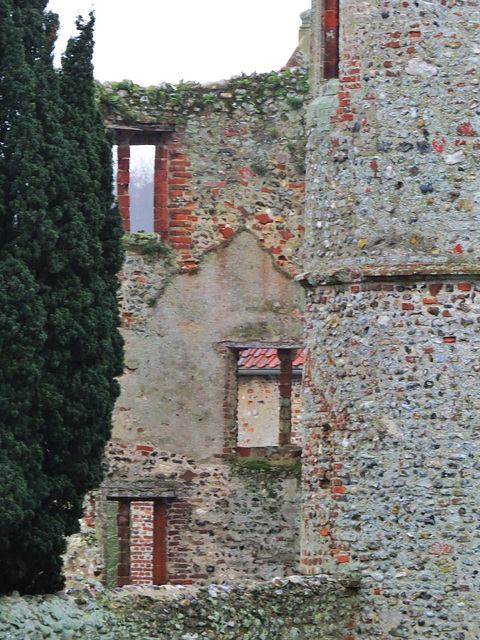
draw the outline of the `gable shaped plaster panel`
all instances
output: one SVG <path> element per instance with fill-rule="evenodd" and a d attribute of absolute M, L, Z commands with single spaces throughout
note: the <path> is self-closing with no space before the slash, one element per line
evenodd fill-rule
<path fill-rule="evenodd" d="M 127 358 L 138 362 L 138 368 L 122 377 L 122 394 L 117 405 L 114 436 L 127 441 L 148 440 L 163 448 L 206 459 L 223 451 L 223 407 L 227 369 L 231 364 L 219 351 L 219 343 L 225 341 L 279 343 L 298 342 L 302 339 L 301 309 L 303 302 L 303 293 L 298 285 L 275 268 L 271 256 L 250 233 L 244 232 L 235 237 L 230 244 L 206 256 L 199 271 L 194 275 L 181 274 L 174 277 L 155 307 L 149 310 L 144 333 L 125 331 Z"/>

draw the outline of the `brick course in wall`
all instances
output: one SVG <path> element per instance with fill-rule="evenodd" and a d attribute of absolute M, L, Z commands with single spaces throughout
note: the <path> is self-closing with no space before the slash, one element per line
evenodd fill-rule
<path fill-rule="evenodd" d="M 208 584 L 216 581 L 254 577 L 266 578 L 275 575 L 288 575 L 295 572 L 298 561 L 299 521 L 299 479 L 296 473 L 280 468 L 271 472 L 250 470 L 224 465 L 198 464 L 188 457 L 158 449 L 150 443 L 131 445 L 110 443 L 107 453 L 108 472 L 97 503 L 98 517 L 95 524 L 103 531 L 101 538 L 107 538 L 105 512 L 107 499 L 113 499 L 118 505 L 119 519 L 114 523 L 119 537 L 119 558 L 105 558 L 110 566 L 119 564 L 117 585 L 174 584 Z M 81 567 L 69 569 L 67 585 L 78 586 L 75 576 L 82 571 Z M 97 560 L 99 575 L 105 559 L 99 556 Z M 157 499 L 162 494 L 169 497 Z"/>

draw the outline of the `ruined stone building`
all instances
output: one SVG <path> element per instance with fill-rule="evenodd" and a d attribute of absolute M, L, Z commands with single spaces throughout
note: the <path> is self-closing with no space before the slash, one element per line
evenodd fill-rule
<path fill-rule="evenodd" d="M 127 258 L 122 273 L 120 302 L 126 348 L 126 371 L 121 380 L 122 392 L 114 416 L 114 430 L 106 455 L 106 478 L 98 493 L 90 498 L 85 529 L 95 528 L 102 560 L 95 559 L 94 572 L 109 586 L 136 584 L 187 584 L 294 573 L 298 564 L 300 533 L 301 376 L 303 361 L 303 290 L 294 279 L 301 271 L 299 259 L 303 239 L 305 107 L 309 86 L 301 48 L 282 72 L 241 77 L 205 87 L 189 83 L 176 87 L 169 85 L 146 89 L 127 82 L 103 86 L 100 97 L 109 112 L 108 125 L 115 135 L 116 189 L 126 231 Z M 74 548 L 68 562 L 76 569 Z M 305 14 L 302 39 L 309 27 Z"/>
<path fill-rule="evenodd" d="M 480 277 L 478 236 L 480 132 L 479 64 L 480 11 L 477 0 L 391 1 L 313 0 L 310 35 L 305 14 L 301 42 L 311 41 L 310 94 L 307 98 L 302 65 L 274 74 L 237 78 L 226 84 L 142 89 L 126 82 L 102 88 L 118 144 L 118 195 L 127 230 L 132 219 L 129 159 L 136 145 L 154 146 L 152 229 L 158 235 L 132 234 L 122 279 L 122 310 L 127 348 L 123 389 L 108 450 L 106 480 L 96 499 L 97 520 L 105 545 L 109 584 L 209 581 L 286 574 L 299 570 L 306 575 L 327 574 L 359 586 L 344 639 L 479 639 L 479 413 Z M 303 448 L 301 527 L 298 467 Z M 303 176 L 304 141 L 307 145 L 307 178 Z M 298 391 L 299 370 L 303 369 L 303 391 Z"/>

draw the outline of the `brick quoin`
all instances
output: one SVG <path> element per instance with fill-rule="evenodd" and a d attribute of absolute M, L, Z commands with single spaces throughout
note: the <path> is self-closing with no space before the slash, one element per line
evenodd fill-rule
<path fill-rule="evenodd" d="M 155 502 L 153 516 L 153 585 L 161 585 L 167 583 L 167 508 L 165 503 Z"/>
<path fill-rule="evenodd" d="M 169 583 L 174 584 L 192 584 L 193 580 L 191 576 L 193 568 L 189 559 L 190 545 L 184 543 L 189 527 L 189 522 L 191 510 L 191 504 L 178 498 L 168 505 L 167 509 L 168 531 L 167 542 L 166 546 L 167 550 L 167 559 Z M 191 544 L 193 547 L 193 540 Z"/>
<path fill-rule="evenodd" d="M 159 234 L 163 242 L 167 242 L 169 235 L 169 219 L 167 193 L 169 188 L 168 183 L 169 147 L 168 142 L 163 145 L 156 145 L 155 150 L 154 179 L 153 227 L 154 232 Z"/>
<path fill-rule="evenodd" d="M 118 145 L 117 150 L 117 156 L 118 164 L 116 181 L 117 193 L 117 197 L 122 218 L 125 231 L 130 231 L 130 197 L 129 193 L 130 173 L 130 147 L 127 145 Z"/>
<path fill-rule="evenodd" d="M 118 554 L 117 577 L 117 586 L 120 587 L 131 584 L 130 553 L 130 500 L 118 500 L 117 520 L 118 540 Z"/>
<path fill-rule="evenodd" d="M 131 583 L 135 585 L 147 585 L 153 583 L 153 554 L 154 538 L 153 534 L 154 508 L 153 502 L 149 501 L 133 501 L 131 504 L 131 535 L 130 542 L 131 564 Z"/>
<path fill-rule="evenodd" d="M 168 169 L 166 179 L 165 192 L 167 196 L 168 224 L 168 240 L 173 249 L 182 252 L 180 257 L 185 269 L 189 271 L 196 268 L 196 261 L 192 254 L 192 241 L 191 234 L 198 219 L 195 213 L 195 205 L 191 189 L 190 182 L 192 175 L 189 170 L 190 162 L 185 152 L 184 137 L 184 128 L 179 127 L 171 137 L 168 151 L 169 155 Z"/>
<path fill-rule="evenodd" d="M 280 399 L 279 432 L 279 445 L 289 444 L 291 437 L 291 430 L 292 408 L 291 404 L 292 382 L 292 364 L 297 353 L 292 350 L 287 350 L 279 349 L 277 353 L 280 360 L 280 370 L 279 393 Z"/>

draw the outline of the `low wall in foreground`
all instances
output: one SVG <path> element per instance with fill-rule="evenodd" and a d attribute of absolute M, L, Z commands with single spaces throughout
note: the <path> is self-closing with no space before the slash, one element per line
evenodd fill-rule
<path fill-rule="evenodd" d="M 355 588 L 323 576 L 307 577 L 292 576 L 261 583 L 249 583 L 242 585 L 212 585 L 202 588 L 172 586 L 135 588 L 131 587 L 97 594 L 75 593 L 68 595 L 19 597 L 15 596 L 0 598 L 0 630 L 2 640 L 115 640 L 199 640 L 205 638 L 213 640 L 235 640 L 241 638 L 247 640 L 350 640 L 357 593 Z"/>

